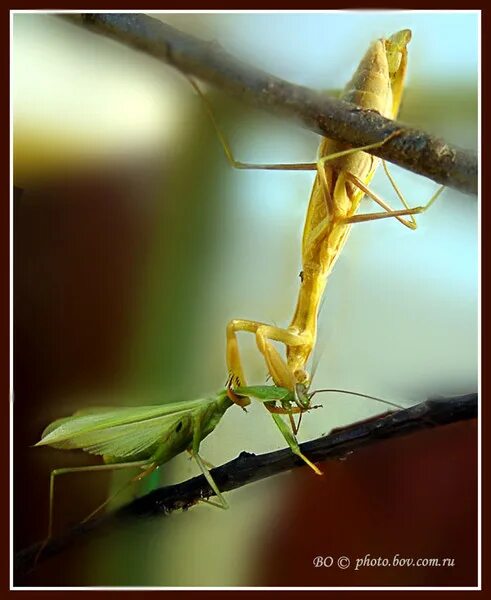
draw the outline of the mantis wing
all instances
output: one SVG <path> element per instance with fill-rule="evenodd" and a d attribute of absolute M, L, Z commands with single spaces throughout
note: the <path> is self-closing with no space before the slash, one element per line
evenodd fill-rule
<path fill-rule="evenodd" d="M 47 445 L 61 449 L 82 449 L 90 453 L 107 457 L 135 460 L 144 454 L 144 458 L 149 458 L 158 447 L 166 444 L 168 453 L 181 452 L 193 439 L 193 424 L 196 417 L 208 419 L 208 425 L 214 427 L 226 408 L 231 404 L 227 397 L 226 390 L 222 390 L 210 397 L 158 406 L 115 408 L 106 408 L 96 407 L 79 411 L 70 417 L 59 419 L 48 426 L 36 446 Z M 212 410 L 211 418 L 205 417 L 210 409 L 225 401 L 229 402 L 219 411 Z"/>
<path fill-rule="evenodd" d="M 135 422 L 109 426 L 88 431 L 85 425 L 82 431 L 60 441 L 56 441 L 57 429 L 40 442 L 61 449 L 81 449 L 92 454 L 131 459 L 137 455 L 148 452 L 158 443 L 163 443 L 178 431 L 189 431 L 189 427 L 179 427 L 179 423 L 185 422 L 190 423 L 190 415 L 192 411 L 186 411 L 145 420 L 136 420 Z"/>
<path fill-rule="evenodd" d="M 145 421 L 158 417 L 170 416 L 185 413 L 202 406 L 207 402 L 214 400 L 214 398 L 204 398 L 196 400 L 182 402 L 170 403 L 162 405 L 137 407 L 117 407 L 109 408 L 95 407 L 78 411 L 71 416 L 58 419 L 46 427 L 39 442 L 35 445 L 56 445 L 61 448 L 60 442 L 68 441 L 84 433 L 93 433 L 98 430 L 107 430 L 108 428 Z"/>
<path fill-rule="evenodd" d="M 179 428 L 179 423 L 186 421 L 190 423 L 189 415 L 178 414 L 172 415 L 166 415 L 152 419 L 119 425 L 80 434 L 62 442 L 50 444 L 56 448 L 69 449 L 82 449 L 86 452 L 103 456 L 111 456 L 121 458 L 130 459 L 143 453 L 148 453 L 157 444 L 165 443 Z M 182 431 L 189 431 L 189 427 L 183 427 Z"/>

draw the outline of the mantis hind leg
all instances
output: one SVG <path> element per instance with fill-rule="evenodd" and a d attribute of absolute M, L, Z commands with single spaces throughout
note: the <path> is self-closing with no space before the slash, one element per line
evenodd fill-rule
<path fill-rule="evenodd" d="M 158 468 L 158 463 L 150 463 L 144 462 L 140 465 L 143 471 L 132 478 L 109 495 L 107 499 L 81 521 L 81 523 L 86 523 L 91 519 L 105 507 L 115 498 L 128 487 L 148 476 Z M 121 463 L 126 466 L 122 468 L 129 468 L 132 463 Z M 136 466 L 133 462 L 133 466 Z"/>
<path fill-rule="evenodd" d="M 333 153 L 319 158 L 316 162 L 296 163 L 278 163 L 274 164 L 262 163 L 249 163 L 240 161 L 235 158 L 230 145 L 217 122 L 210 103 L 197 84 L 191 77 L 187 76 L 188 80 L 201 99 L 230 165 L 235 168 L 249 170 L 274 170 L 293 171 L 316 170 L 320 181 L 327 208 L 329 214 L 333 214 L 335 207 L 329 188 L 324 167 L 325 163 L 350 154 L 375 149 L 382 146 L 390 140 L 400 134 L 400 130 L 394 131 L 381 141 L 370 144 Z M 405 206 L 405 210 L 400 211 L 394 210 L 383 200 L 368 188 L 361 180 L 351 173 L 346 174 L 349 180 L 384 209 L 386 213 L 375 213 L 371 215 L 356 215 L 343 221 L 347 224 L 386 218 L 395 218 L 404 225 L 412 229 L 416 229 L 417 225 L 414 215 L 422 213 L 430 207 L 443 190 L 444 186 L 438 189 L 425 206 L 410 208 L 388 170 L 385 161 L 383 161 L 384 169 L 398 197 Z M 410 216 L 409 220 L 404 219 L 403 216 Z"/>
<path fill-rule="evenodd" d="M 355 215 L 342 219 L 342 223 L 349 224 L 387 218 L 395 218 L 402 224 L 411 229 L 416 229 L 417 225 L 414 215 L 423 213 L 432 205 L 441 193 L 445 186 L 439 187 L 426 204 L 422 206 L 411 208 L 408 204 L 389 171 L 385 161 L 382 161 L 385 172 L 392 186 L 405 208 L 401 210 L 394 210 L 362 181 L 354 174 L 347 172 L 345 174 L 347 180 L 348 180 L 359 189 L 385 210 L 385 213 L 374 213 L 366 215 Z M 372 150 L 382 146 L 390 140 L 400 134 L 400 130 L 396 130 L 379 142 L 355 148 L 352 148 L 324 156 L 319 159 L 317 166 L 319 177 L 328 208 L 332 214 L 333 203 L 328 188 L 324 167 L 325 163 L 356 152 Z M 402 218 L 409 215 L 409 220 Z"/>
<path fill-rule="evenodd" d="M 408 204 L 389 171 L 387 166 L 386 161 L 382 161 L 385 172 L 392 186 L 405 208 L 401 210 L 394 210 L 381 198 L 353 173 L 346 172 L 346 179 L 364 193 L 385 210 L 385 212 L 360 215 L 355 215 L 342 219 L 342 223 L 349 224 L 387 218 L 395 218 L 402 224 L 411 229 L 416 229 L 417 225 L 414 215 L 423 213 L 433 204 L 442 192 L 445 186 L 440 186 L 425 205 L 411 208 Z M 324 164 L 332 160 L 357 152 L 376 149 L 387 143 L 391 138 L 398 136 L 401 131 L 397 130 L 381 141 L 376 143 L 356 148 L 352 148 L 321 157 L 318 162 L 318 171 L 320 175 L 320 179 L 328 207 L 332 202 L 327 186 Z M 403 218 L 403 216 L 410 216 L 409 220 Z"/>
<path fill-rule="evenodd" d="M 328 214 L 333 215 L 336 213 L 336 208 L 335 203 L 331 195 L 324 166 L 327 162 L 347 156 L 357 152 L 361 152 L 375 149 L 383 145 L 393 138 L 400 134 L 400 130 L 396 130 L 379 142 L 377 142 L 363 146 L 340 151 L 321 156 L 316 163 L 316 168 L 324 197 Z"/>
<path fill-rule="evenodd" d="M 392 209 L 389 205 L 369 188 L 357 177 L 350 173 L 346 173 L 346 178 L 373 200 L 386 211 L 384 212 L 355 215 L 342 219 L 343 223 L 350 224 L 388 218 L 395 218 L 407 227 L 414 230 L 418 227 L 414 215 L 423 213 L 433 204 L 443 191 L 446 186 L 440 186 L 425 205 L 411 208 L 408 204 L 388 170 L 385 161 L 382 162 L 386 173 L 393 187 L 406 209 L 396 210 Z M 402 216 L 409 216 L 410 220 L 403 219 Z"/>
<path fill-rule="evenodd" d="M 141 461 L 137 462 L 119 463 L 113 464 L 93 465 L 81 467 L 60 468 L 52 470 L 50 476 L 49 508 L 48 529 L 47 536 L 41 544 L 34 561 L 35 565 L 52 536 L 53 530 L 53 524 L 54 490 L 55 478 L 60 475 L 71 473 L 94 472 L 106 471 L 130 468 L 149 466 L 148 461 Z M 120 488 L 115 494 L 113 494 L 106 500 L 93 512 L 81 522 L 83 523 L 87 521 L 101 509 L 120 492 L 124 488 Z M 142 478 L 142 474 L 139 474 L 138 478 Z M 128 484 L 134 482 L 133 478 Z"/>
<path fill-rule="evenodd" d="M 442 192 L 445 186 L 441 186 L 425 205 L 408 209 L 394 210 L 388 210 L 384 212 L 355 215 L 343 219 L 340 221 L 346 224 L 351 224 L 389 218 L 396 218 L 401 221 L 399 217 L 407 215 L 407 216 L 411 216 L 425 212 L 436 200 Z M 403 224 L 413 230 L 417 229 L 417 224 L 414 219 L 410 222 L 403 220 Z"/>

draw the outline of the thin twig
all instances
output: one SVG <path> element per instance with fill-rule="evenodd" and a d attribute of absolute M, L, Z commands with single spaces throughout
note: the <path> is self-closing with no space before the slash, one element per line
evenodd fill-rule
<path fill-rule="evenodd" d="M 477 392 L 449 398 L 432 398 L 402 411 L 386 413 L 373 419 L 355 423 L 347 427 L 335 430 L 327 435 L 301 445 L 302 452 L 315 462 L 342 458 L 356 450 L 384 439 L 394 438 L 419 430 L 436 427 L 477 417 Z M 158 515 L 162 517 L 178 509 L 187 509 L 202 499 L 207 499 L 215 494 L 202 475 L 181 483 L 160 488 L 131 502 L 119 509 L 102 517 L 77 526 L 61 537 L 50 539 L 39 558 L 40 562 L 59 553 L 91 532 L 109 524 L 117 519 L 139 518 Z M 287 449 L 256 455 L 243 452 L 235 459 L 211 471 L 213 477 L 221 491 L 226 492 L 298 467 L 306 466 L 303 461 Z M 17 553 L 15 562 L 16 576 L 20 577 L 31 569 L 40 547 L 39 543 Z"/>
<path fill-rule="evenodd" d="M 381 141 L 395 131 L 401 132 L 372 153 L 411 171 L 468 194 L 477 194 L 477 153 L 461 149 L 429 134 L 385 118 L 375 111 L 365 110 L 355 105 L 330 97 L 325 94 L 288 82 L 240 61 L 224 50 L 218 43 L 201 40 L 180 31 L 154 18 L 141 14 L 99 14 L 60 14 L 66 19 L 146 53 L 204 81 L 208 82 L 250 103 L 274 113 L 296 119 L 305 127 L 321 135 L 358 147 Z"/>

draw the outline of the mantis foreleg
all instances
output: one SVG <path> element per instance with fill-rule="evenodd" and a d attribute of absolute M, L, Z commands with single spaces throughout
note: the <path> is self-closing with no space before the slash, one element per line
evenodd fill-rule
<path fill-rule="evenodd" d="M 301 451 L 297 440 L 288 427 L 282 419 L 280 415 L 273 413 L 271 416 L 291 449 L 293 453 L 300 457 L 317 475 L 322 475 L 322 471 L 305 456 Z"/>
<path fill-rule="evenodd" d="M 237 331 L 246 331 L 255 333 L 258 348 L 263 355 L 269 372 L 277 386 L 293 390 L 296 382 L 295 375 L 270 341 L 275 340 L 283 343 L 289 347 L 312 344 L 309 336 L 296 334 L 287 329 L 283 329 L 259 322 L 239 319 L 229 321 L 227 328 L 227 364 L 232 382 L 238 386 L 246 385 L 238 347 Z"/>

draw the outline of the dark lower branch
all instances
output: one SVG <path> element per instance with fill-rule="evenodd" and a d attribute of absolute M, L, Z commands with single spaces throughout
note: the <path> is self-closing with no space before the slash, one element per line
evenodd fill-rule
<path fill-rule="evenodd" d="M 317 133 L 358 147 L 381 141 L 394 131 L 402 132 L 372 153 L 418 174 L 425 176 L 437 182 L 464 192 L 477 194 L 477 153 L 460 149 L 424 132 L 406 126 L 383 117 L 377 112 L 364 110 L 356 106 L 280 79 L 238 60 L 221 48 L 217 43 L 204 41 L 182 32 L 154 18 L 141 14 L 100 14 L 62 14 L 64 18 L 158 58 L 186 73 L 192 74 L 246 101 L 269 111 L 294 118 L 307 128 Z"/>
<path fill-rule="evenodd" d="M 379 441 L 404 435 L 419 430 L 477 417 L 477 393 L 449 398 L 430 399 L 407 409 L 382 415 L 373 419 L 356 423 L 342 429 L 334 430 L 328 435 L 300 445 L 303 452 L 316 463 L 331 459 L 338 459 L 362 447 Z M 163 516 L 175 510 L 190 507 L 203 498 L 208 498 L 214 494 L 202 475 L 181 483 L 160 488 L 103 517 L 75 527 L 62 537 L 50 540 L 39 558 L 39 562 L 57 554 L 90 532 L 117 519 L 155 515 Z M 259 455 L 243 452 L 235 459 L 218 468 L 212 469 L 212 476 L 221 490 L 226 492 L 297 467 L 305 466 L 304 462 L 287 449 Z M 31 569 L 41 544 L 36 544 L 16 554 L 15 573 L 19 576 Z"/>

